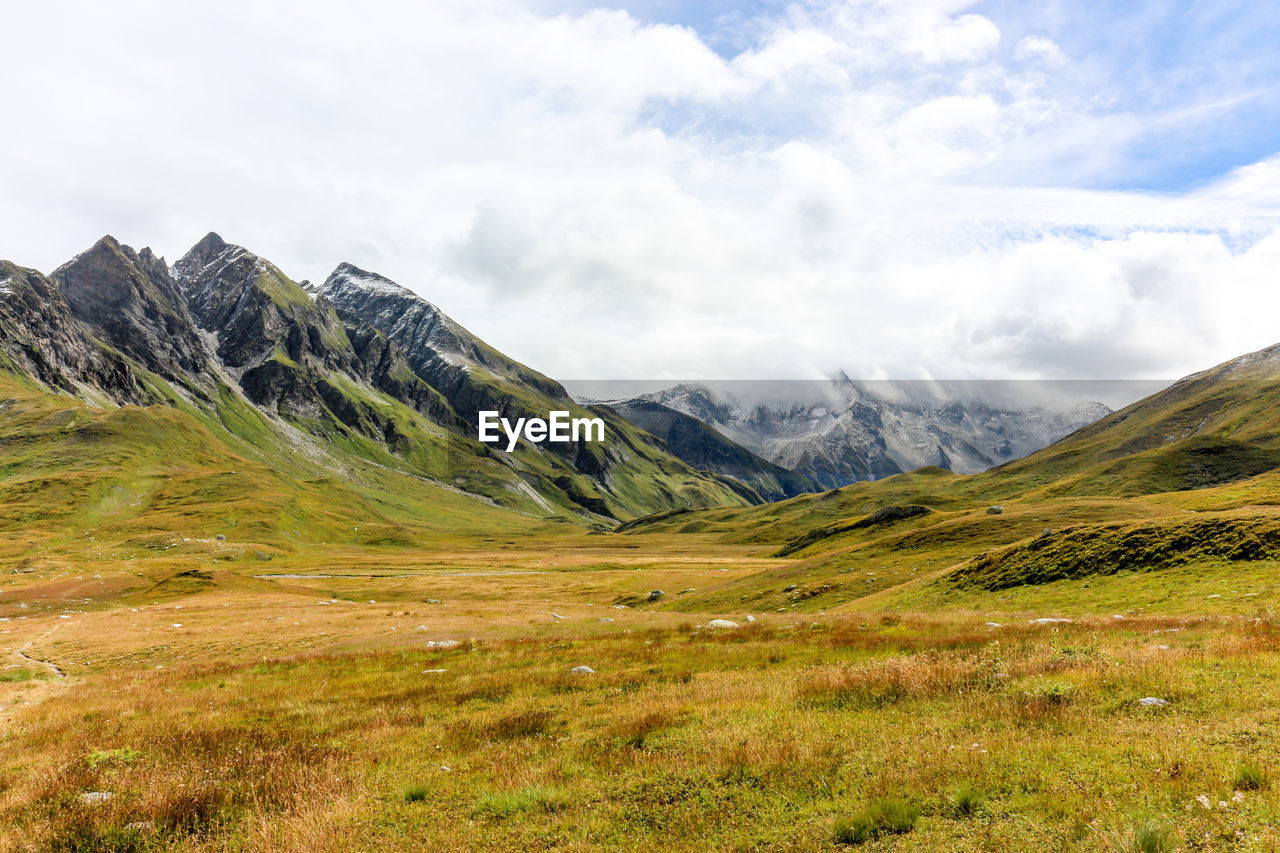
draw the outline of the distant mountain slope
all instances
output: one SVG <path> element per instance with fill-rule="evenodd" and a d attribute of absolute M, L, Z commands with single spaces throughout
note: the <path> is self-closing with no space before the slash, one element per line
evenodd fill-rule
<path fill-rule="evenodd" d="M 760 394 L 735 394 L 735 390 L 683 384 L 642 398 L 692 416 L 779 466 L 806 475 L 827 488 L 889 476 L 925 466 L 935 466 L 961 473 L 975 473 L 1024 455 L 1109 413 L 1102 403 L 1071 404 L 1056 410 L 1037 405 L 1023 408 L 1001 407 L 949 393 L 945 383 L 859 383 L 844 378 L 826 383 L 793 383 L 794 389 L 782 387 L 782 393 L 796 393 L 797 400 L 759 398 Z"/>
<path fill-rule="evenodd" d="M 778 500 L 809 492 L 822 491 L 822 486 L 812 479 L 768 462 L 695 418 L 652 401 L 632 400 L 606 404 L 629 421 L 662 440 L 669 451 L 694 467 L 728 476 L 749 486 L 768 500 Z"/>
<path fill-rule="evenodd" d="M 969 607 L 983 594 L 1057 582 L 1088 582 L 1095 578 L 1229 564 L 1242 573 L 1259 561 L 1274 561 L 1280 553 L 1280 348 L 1280 344 L 1191 375 L 1030 455 L 976 475 L 960 476 L 933 467 L 758 507 L 704 509 L 637 520 L 627 525 L 626 535 L 694 531 L 739 543 L 757 543 L 788 559 L 775 570 L 724 583 L 680 604 L 692 608 L 723 602 L 753 602 L 760 607 L 833 607 L 847 601 L 865 607 L 957 600 Z"/>
<path fill-rule="evenodd" d="M 750 536 L 765 542 L 786 542 L 815 528 L 855 519 L 885 505 L 920 504 L 944 510 L 983 509 L 987 504 L 1100 499 L 1110 502 L 1124 498 L 1203 491 L 1205 504 L 1225 509 L 1255 504 L 1280 504 L 1280 344 L 1186 377 L 1027 456 L 975 475 L 958 476 L 933 466 L 875 481 L 854 483 L 818 496 L 806 495 L 761 507 L 700 512 L 707 530 Z M 673 529 L 675 521 L 654 519 L 651 529 Z M 630 527 L 637 531 L 647 528 L 643 520 Z"/>
<path fill-rule="evenodd" d="M 182 561 L 264 560 L 320 545 L 411 545 L 448 531 L 511 535 L 529 527 L 531 519 L 470 495 L 428 483 L 420 477 L 293 435 L 292 446 L 280 441 L 271 421 L 257 417 L 250 406 L 222 417 L 242 420 L 236 435 L 212 416 L 178 404 L 105 408 L 41 389 L 0 372 L 0 567 L 77 563 L 82 557 Z"/>
<path fill-rule="evenodd" d="M 1280 344 L 1237 358 L 1179 380 L 1172 385 L 1098 421 L 1035 454 L 993 470 L 990 482 L 1011 490 L 1030 490 L 1051 495 L 1132 495 L 1203 488 L 1242 480 L 1280 467 Z"/>

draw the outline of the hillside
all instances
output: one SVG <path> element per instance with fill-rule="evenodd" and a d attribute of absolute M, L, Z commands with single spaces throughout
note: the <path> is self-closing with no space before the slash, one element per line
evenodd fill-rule
<path fill-rule="evenodd" d="M 118 493 L 110 517 L 118 542 L 163 532 L 203 537 L 236 525 L 249 542 L 270 546 L 339 541 L 413 541 L 425 531 L 490 524 L 501 528 L 549 517 L 598 526 L 668 508 L 759 502 L 761 496 L 736 481 L 696 470 L 665 451 L 660 442 L 609 411 L 577 407 L 556 383 L 498 353 L 409 291 L 403 316 L 430 316 L 441 333 L 415 338 L 382 323 L 376 305 L 352 306 L 353 293 L 376 293 L 344 267 L 345 297 L 331 278 L 327 290 L 343 307 L 305 290 L 270 262 L 211 233 L 174 265 L 106 237 L 49 275 L 8 262 L 0 264 L 0 382 L 6 436 L 0 469 L 6 494 L 19 497 L 5 506 L 10 537 L 38 529 L 25 548 L 10 542 L 13 553 L 35 553 L 44 537 L 63 538 L 98 527 L 92 505 Z M 544 416 L 554 408 L 606 419 L 608 442 L 561 445 L 523 443 L 511 455 L 476 441 L 474 412 L 480 408 Z M 179 495 L 171 479 L 186 484 Z"/>
<path fill-rule="evenodd" d="M 980 474 L 961 476 L 933 467 L 758 507 L 670 513 L 629 523 L 626 535 L 668 533 L 710 535 L 725 543 L 756 543 L 787 559 L 774 568 L 700 594 L 700 600 L 680 603 L 693 608 L 735 600 L 755 606 L 818 609 L 847 604 L 977 602 L 979 593 L 1209 564 L 1269 564 L 1280 552 L 1280 347 L 1271 347 L 1187 377 L 1028 456 Z"/>

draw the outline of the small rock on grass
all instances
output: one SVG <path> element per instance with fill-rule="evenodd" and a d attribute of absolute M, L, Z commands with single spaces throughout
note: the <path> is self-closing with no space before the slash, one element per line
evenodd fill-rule
<path fill-rule="evenodd" d="M 662 590 L 654 590 L 648 593 L 647 600 L 650 602 L 655 602 L 666 596 Z"/>
<path fill-rule="evenodd" d="M 1164 707 L 1170 704 L 1167 700 L 1156 697 L 1144 697 L 1138 700 L 1138 705 L 1145 707 Z"/>
<path fill-rule="evenodd" d="M 440 649 L 444 650 L 456 648 L 460 645 L 460 641 L 454 640 L 444 640 L 440 641 L 428 641 L 425 646 L 430 649 Z"/>
<path fill-rule="evenodd" d="M 87 804 L 97 804 L 104 803 L 112 799 L 114 796 L 113 792 L 101 791 L 84 792 L 80 796 L 80 802 Z"/>
<path fill-rule="evenodd" d="M 595 670 L 588 666 L 584 665 L 574 666 L 570 671 L 571 673 L 580 674 L 594 674 Z"/>
<path fill-rule="evenodd" d="M 707 624 L 707 628 L 718 629 L 730 629 L 739 628 L 738 623 L 725 619 L 712 619 Z"/>
<path fill-rule="evenodd" d="M 749 623 L 753 623 L 757 621 L 755 616 L 749 614 L 745 617 L 745 621 Z"/>

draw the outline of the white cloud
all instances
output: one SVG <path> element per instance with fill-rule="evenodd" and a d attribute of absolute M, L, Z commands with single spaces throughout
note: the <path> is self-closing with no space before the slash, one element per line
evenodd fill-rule
<path fill-rule="evenodd" d="M 504 2 L 226 4 L 187 11 L 137 0 L 116 6 L 80 4 L 73 14 L 32 4 L 12 12 L 0 90 L 6 92 L 8 128 L 0 143 L 0 256 L 49 269 L 105 232 L 174 255 L 212 228 L 270 257 L 298 277 L 320 278 L 341 259 L 378 270 L 421 292 L 499 348 L 559 377 L 796 377 L 846 370 L 864 376 L 1172 376 L 1280 339 L 1267 320 L 1280 305 L 1270 281 L 1280 254 L 1280 161 L 1266 160 L 1192 192 L 1160 194 L 1082 189 L 1087 177 L 1117 172 L 1148 117 L 1119 110 L 1086 70 L 1046 35 L 1024 35 L 1008 48 L 995 21 L 954 0 L 811 2 L 754 23 L 755 44 L 727 59 L 689 28 L 643 23 L 616 9 L 557 14 Z"/>
<path fill-rule="evenodd" d="M 1026 36 L 1019 40 L 1015 46 L 1013 55 L 1015 60 L 1022 62 L 1039 62 L 1051 66 L 1066 64 L 1067 59 L 1061 48 L 1053 40 L 1040 36 Z"/>

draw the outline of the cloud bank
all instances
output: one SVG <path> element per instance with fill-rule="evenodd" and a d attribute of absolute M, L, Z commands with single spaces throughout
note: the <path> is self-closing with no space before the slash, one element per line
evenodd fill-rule
<path fill-rule="evenodd" d="M 104 233 L 175 256 L 212 228 L 268 257 L 296 277 L 321 278 L 342 259 L 379 271 L 422 294 L 499 348 L 551 375 L 568 378 L 808 378 L 843 371 L 866 378 L 1170 378 L 1280 340 L 1280 170 L 1279 145 L 1249 120 L 1273 108 L 1263 53 L 1236 55 L 1231 87 L 1213 76 L 1235 33 L 1220 20 L 1181 18 L 1209 47 L 1179 49 L 1190 75 L 1127 44 L 1082 36 L 1097 8 L 1047 4 L 1033 17 L 957 0 L 815 2 L 731 9 L 688 25 L 580 3 L 420 2 L 228 4 L 185 8 L 156 3 L 34 5 L 5 13 L 10 36 L 0 82 L 9 123 L 0 140 L 0 256 L 48 270 Z M 1136 33 L 1167 33 L 1170 13 L 1137 3 L 1117 25 Z M 1252 144 L 1204 142 L 1220 126 Z M 1231 26 L 1265 32 L 1271 20 L 1240 20 Z"/>

